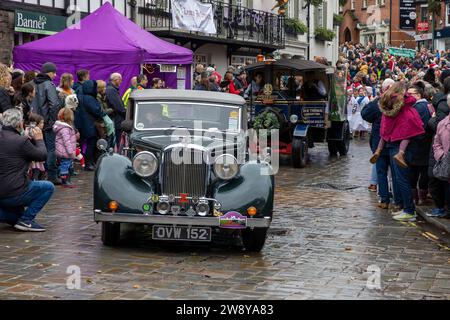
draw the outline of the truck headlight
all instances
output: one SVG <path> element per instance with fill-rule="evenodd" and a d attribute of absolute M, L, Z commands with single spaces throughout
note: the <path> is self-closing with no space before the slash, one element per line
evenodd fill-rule
<path fill-rule="evenodd" d="M 133 159 L 132 166 L 137 175 L 141 177 L 149 177 L 153 175 L 157 170 L 158 166 L 158 161 L 156 157 L 153 153 L 147 151 L 143 151 L 136 154 L 136 155 Z"/>
<path fill-rule="evenodd" d="M 237 159 L 232 155 L 228 154 L 224 154 L 216 158 L 213 168 L 213 169 L 215 173 L 220 179 L 227 180 L 234 178 L 238 173 L 239 171 L 239 167 Z"/>

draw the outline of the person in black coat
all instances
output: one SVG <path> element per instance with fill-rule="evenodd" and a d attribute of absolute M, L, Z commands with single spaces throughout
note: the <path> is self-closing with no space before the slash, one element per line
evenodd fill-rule
<path fill-rule="evenodd" d="M 116 145 L 119 146 L 122 132 L 121 127 L 122 122 L 125 120 L 126 110 L 121 97 L 119 90 L 119 88 L 122 82 L 122 76 L 118 73 L 114 73 L 110 76 L 110 80 L 106 88 L 106 102 L 108 107 L 114 110 L 112 117 L 114 122 L 115 130 Z"/>
<path fill-rule="evenodd" d="M 75 113 L 75 125 L 80 133 L 80 142 L 85 143 L 87 147 L 84 155 L 85 159 L 85 171 L 94 171 L 94 158 L 97 136 L 97 132 L 95 122 L 103 120 L 103 117 L 106 115 L 97 99 L 97 82 L 92 80 L 86 80 L 81 86 L 77 88 L 76 94 L 79 101 L 79 105 Z"/>
<path fill-rule="evenodd" d="M 33 81 L 35 87 L 36 93 L 31 105 L 32 111 L 38 114 L 44 118 L 44 126 L 43 130 L 44 134 L 44 139 L 48 154 L 46 164 L 48 180 L 55 184 L 61 184 L 61 180 L 57 176 L 56 151 L 56 145 L 55 143 L 56 135 L 53 130 L 53 126 L 57 118 L 58 113 L 62 105 L 55 86 L 53 82 L 56 77 L 57 68 L 54 63 L 48 62 L 42 65 L 41 71 Z"/>
<path fill-rule="evenodd" d="M 412 157 L 409 163 L 410 171 L 410 181 L 414 199 L 417 205 L 424 205 L 427 199 L 429 178 L 428 175 L 428 164 L 432 141 L 432 135 L 428 132 L 412 138 L 408 148 L 411 150 Z M 424 99 L 425 93 L 425 85 L 422 81 L 418 81 L 408 88 L 408 93 L 415 97 L 417 101 L 414 106 L 422 120 L 425 131 L 431 116 L 428 106 L 428 101 Z"/>
<path fill-rule="evenodd" d="M 0 222 L 9 224 L 22 231 L 28 231 L 41 232 L 46 230 L 34 221 L 36 216 L 42 209 L 52 196 L 54 189 L 54 185 L 48 181 L 30 181 L 27 174 L 31 161 L 43 161 L 47 159 L 47 152 L 43 138 L 42 131 L 37 127 L 32 130 L 32 137 L 22 135 L 23 129 L 23 116 L 21 111 L 17 108 L 13 108 L 6 110 L 3 114 L 3 126 L 0 132 Z"/>

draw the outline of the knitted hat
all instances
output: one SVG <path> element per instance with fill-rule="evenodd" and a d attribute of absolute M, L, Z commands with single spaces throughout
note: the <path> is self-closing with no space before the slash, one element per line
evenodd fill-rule
<path fill-rule="evenodd" d="M 70 95 L 68 95 L 65 99 L 65 106 L 75 111 L 78 106 L 78 99 L 76 95 L 74 94 Z"/>
<path fill-rule="evenodd" d="M 45 73 L 56 72 L 57 70 L 57 69 L 55 64 L 50 62 L 46 62 L 48 63 L 43 64 L 41 69 L 41 73 Z"/>

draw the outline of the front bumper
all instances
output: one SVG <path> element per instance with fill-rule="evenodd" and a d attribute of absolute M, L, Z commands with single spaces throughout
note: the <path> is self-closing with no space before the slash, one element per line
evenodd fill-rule
<path fill-rule="evenodd" d="M 99 222 L 112 222 L 125 223 L 148 224 L 158 224 L 179 225 L 220 227 L 220 221 L 219 217 L 194 217 L 186 216 L 156 215 L 152 214 L 148 215 L 140 214 L 115 213 L 103 212 L 100 210 L 94 210 L 94 221 Z M 247 218 L 247 228 L 266 228 L 270 226 L 271 222 L 271 217 L 265 217 L 261 218 Z"/>

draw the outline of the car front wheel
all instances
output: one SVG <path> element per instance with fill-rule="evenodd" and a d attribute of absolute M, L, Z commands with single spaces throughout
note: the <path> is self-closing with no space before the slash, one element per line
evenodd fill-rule
<path fill-rule="evenodd" d="M 102 241 L 104 245 L 109 246 L 113 246 L 117 245 L 120 239 L 120 223 L 102 222 Z"/>
<path fill-rule="evenodd" d="M 242 231 L 242 239 L 244 248 L 249 252 L 260 252 L 264 246 L 267 236 L 267 232 L 268 228 L 254 228 L 253 230 L 249 229 L 246 229 Z"/>
<path fill-rule="evenodd" d="M 301 137 L 303 138 L 295 137 L 292 142 L 292 163 L 294 168 L 303 168 L 307 165 L 308 149 L 308 143 L 307 138 Z"/>

